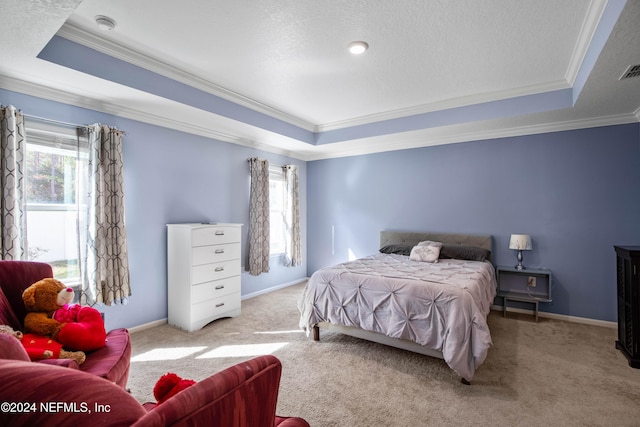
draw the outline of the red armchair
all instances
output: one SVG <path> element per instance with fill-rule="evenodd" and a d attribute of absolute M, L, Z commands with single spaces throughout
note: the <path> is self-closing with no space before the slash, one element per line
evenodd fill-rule
<path fill-rule="evenodd" d="M 138 403 L 135 398 L 121 388 L 107 381 L 81 371 L 46 365 L 12 360 L 0 360 L 0 402 L 7 402 L 0 412 L 0 425 L 23 426 L 47 425 L 64 426 L 90 425 L 94 427 L 111 426 L 191 426 L 258 427 L 309 427 L 308 423 L 300 418 L 275 416 L 275 411 L 282 367 L 280 361 L 276 357 L 269 355 L 258 357 L 238 364 L 211 376 L 178 393 L 159 405 Z"/>
<path fill-rule="evenodd" d="M 0 324 L 5 324 L 10 326 L 15 330 L 23 331 L 23 322 L 26 315 L 26 311 L 22 298 L 23 291 L 32 284 L 44 278 L 53 277 L 53 271 L 49 264 L 37 262 L 19 261 L 0 261 Z M 131 343 L 129 334 L 126 329 L 120 328 L 108 332 L 106 347 L 88 353 L 85 362 L 81 365 L 70 359 L 43 360 L 42 363 L 69 367 L 78 369 L 106 379 L 125 389 L 129 374 L 131 353 Z M 0 350 L 0 358 L 24 360 L 22 354 L 26 354 L 22 348 L 13 348 L 9 346 L 21 347 L 21 343 L 14 339 L 10 340 L 3 339 L 2 346 Z"/>

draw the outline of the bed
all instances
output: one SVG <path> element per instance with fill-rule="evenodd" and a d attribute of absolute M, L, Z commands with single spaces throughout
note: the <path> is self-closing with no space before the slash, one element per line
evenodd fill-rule
<path fill-rule="evenodd" d="M 300 327 L 316 341 L 320 339 L 320 329 L 329 330 L 443 359 L 465 384 L 469 384 L 476 370 L 483 362 L 492 343 L 486 319 L 496 293 L 495 269 L 491 262 L 492 238 L 488 236 L 446 233 L 430 233 L 382 231 L 380 235 L 380 253 L 318 270 L 309 279 L 299 300 Z M 418 244 L 437 246 L 441 243 L 436 263 L 418 260 Z"/>

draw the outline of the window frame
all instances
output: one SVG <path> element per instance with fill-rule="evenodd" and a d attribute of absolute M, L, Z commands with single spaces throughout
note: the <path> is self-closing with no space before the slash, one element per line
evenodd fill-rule
<path fill-rule="evenodd" d="M 269 186 L 270 238 L 270 256 L 279 256 L 285 253 L 286 247 L 286 243 L 284 231 L 284 218 L 285 206 L 284 183 L 284 175 L 281 166 L 273 165 L 269 164 Z M 275 198 L 274 187 L 276 192 L 280 193 L 279 196 L 280 206 L 273 206 Z M 280 227 L 273 227 L 274 223 L 279 218 Z M 278 237 L 278 229 L 281 230 L 281 235 Z"/>
<path fill-rule="evenodd" d="M 83 185 L 79 181 L 85 172 L 87 161 L 89 157 L 88 149 L 78 145 L 78 127 L 73 127 L 25 120 L 26 143 L 25 152 L 25 162 L 31 152 L 38 152 L 62 156 L 75 157 L 76 161 L 74 174 L 75 181 L 72 189 L 75 202 L 67 203 L 26 202 L 26 208 L 27 222 L 31 212 L 75 212 L 76 235 L 70 238 L 76 240 L 80 238 L 77 234 L 79 230 L 78 226 L 82 213 L 86 211 L 87 207 L 81 203 L 81 197 Z M 77 263 L 78 274 L 66 277 L 60 274 L 56 274 L 56 267 L 52 265 L 55 277 L 66 285 L 80 291 L 81 286 L 80 267 L 81 260 L 79 252 L 74 258 L 68 257 L 67 250 L 63 248 L 66 261 L 73 261 Z M 29 239 L 31 227 L 27 227 L 27 248 L 30 249 Z M 31 178 L 25 169 L 25 178 L 27 185 Z M 28 253 L 28 259 L 35 261 L 39 260 Z M 53 261 L 40 261 L 45 262 L 53 263 Z"/>

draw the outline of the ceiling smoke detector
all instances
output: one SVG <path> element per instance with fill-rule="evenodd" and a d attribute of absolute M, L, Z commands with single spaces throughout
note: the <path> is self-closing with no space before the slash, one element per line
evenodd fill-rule
<path fill-rule="evenodd" d="M 100 15 L 98 15 L 94 18 L 97 25 L 101 30 L 110 31 L 114 29 L 116 25 L 115 21 L 113 19 L 106 16 Z"/>
<path fill-rule="evenodd" d="M 630 65 L 621 76 L 619 79 L 620 80 L 626 79 L 634 77 L 639 77 L 640 75 L 640 64 L 636 65 Z"/>

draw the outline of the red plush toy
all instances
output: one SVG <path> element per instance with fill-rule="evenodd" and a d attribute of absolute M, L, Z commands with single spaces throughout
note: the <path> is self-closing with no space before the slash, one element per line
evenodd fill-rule
<path fill-rule="evenodd" d="M 47 359 L 74 359 L 78 364 L 82 364 L 85 360 L 86 356 L 84 352 L 80 351 L 68 351 L 63 349 L 61 344 L 49 337 L 28 333 L 24 335 L 21 331 L 15 330 L 8 325 L 0 325 L 0 334 L 5 334 L 13 336 L 20 341 L 27 354 L 32 361 Z"/>
<path fill-rule="evenodd" d="M 158 405 L 162 403 L 179 392 L 187 388 L 196 383 L 194 380 L 183 379 L 174 373 L 167 373 L 159 379 L 154 387 L 153 392 Z"/>
<path fill-rule="evenodd" d="M 59 332 L 57 340 L 67 348 L 75 350 L 90 351 L 104 347 L 106 342 L 106 331 L 104 327 L 104 322 L 99 311 L 89 306 L 82 306 L 78 304 L 66 304 L 54 312 L 52 317 L 63 325 Z"/>
<path fill-rule="evenodd" d="M 82 364 L 86 358 L 84 351 L 67 351 L 62 348 L 62 344 L 48 337 L 32 334 L 23 334 L 21 341 L 27 353 L 31 360 L 54 359 L 74 359 L 78 364 Z"/>

